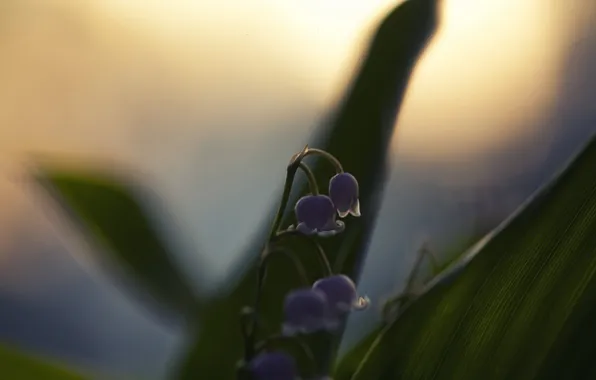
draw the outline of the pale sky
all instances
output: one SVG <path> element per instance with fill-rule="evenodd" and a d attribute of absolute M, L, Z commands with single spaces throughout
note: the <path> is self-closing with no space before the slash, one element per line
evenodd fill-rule
<path fill-rule="evenodd" d="M 45 148 L 70 149 L 89 144 L 89 139 L 114 137 L 131 126 L 125 115 L 114 115 L 114 107 L 124 108 L 123 102 L 148 93 L 159 103 L 165 102 L 199 121 L 224 118 L 225 109 L 242 101 L 243 90 L 229 91 L 230 83 L 242 83 L 248 89 L 260 88 L 263 104 L 253 98 L 250 107 L 259 109 L 252 118 L 261 118 L 299 97 L 308 99 L 323 110 L 332 105 L 355 66 L 372 25 L 396 2 L 389 0 L 301 0 L 167 1 L 106 0 L 91 3 L 97 8 L 78 43 L 35 19 L 27 27 L 17 25 L 3 48 L 17 50 L 17 54 L 4 55 L 1 97 L 17 104 L 4 106 L 19 116 L 2 113 L 2 125 L 16 127 L 0 129 L 0 152 Z M 560 67 L 561 40 L 565 32 L 556 27 L 559 21 L 555 7 L 545 6 L 542 0 L 503 0 L 499 1 L 445 0 L 442 30 L 418 67 L 400 121 L 400 149 L 409 154 L 437 160 L 464 156 L 500 146 L 509 140 L 533 133 L 528 127 L 552 105 L 557 84 L 553 75 Z M 54 69 L 57 82 L 65 76 L 70 88 L 62 90 L 80 104 L 59 104 L 52 94 L 48 76 Z M 241 127 L 210 130 L 211 122 L 201 122 L 201 133 L 238 133 Z M 88 125 L 83 136 L 74 136 L 73 129 L 93 122 L 82 119 L 92 112 L 95 126 Z M 179 122 L 168 126 L 183 133 L 188 127 Z M 41 69 L 41 61 L 49 59 L 55 64 Z M 258 133 L 272 127 L 262 122 Z M 159 92 L 168 94 L 169 99 L 159 99 Z M 113 86 L 123 87 L 115 97 Z M 110 112 L 99 122 L 97 114 Z M 123 93 L 129 85 L 133 94 Z"/>

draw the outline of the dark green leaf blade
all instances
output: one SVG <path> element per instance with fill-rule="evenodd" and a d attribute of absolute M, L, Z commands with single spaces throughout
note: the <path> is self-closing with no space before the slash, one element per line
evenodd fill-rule
<path fill-rule="evenodd" d="M 383 330 L 382 326 L 378 326 L 362 340 L 361 340 L 345 354 L 341 358 L 333 372 L 333 380 L 349 380 L 358 368 L 361 362 L 377 339 L 379 335 Z"/>
<path fill-rule="evenodd" d="M 596 348 L 596 191 L 596 140 L 593 139 L 567 169 L 502 226 L 471 255 L 472 259 L 454 281 L 432 287 L 379 336 L 353 380 L 390 379 L 552 379 L 592 379 L 596 371 L 596 362 L 592 359 Z"/>
<path fill-rule="evenodd" d="M 57 366 L 31 357 L 3 346 L 0 346 L 0 377 L 3 379 L 26 380 L 83 380 L 85 377 Z"/>
<path fill-rule="evenodd" d="M 126 285 L 140 285 L 142 290 L 147 290 L 148 294 L 137 291 L 136 296 L 152 296 L 143 298 L 160 317 L 164 317 L 171 312 L 181 313 L 188 318 L 194 318 L 201 306 L 202 301 L 187 281 L 173 260 L 174 256 L 160 236 L 159 232 L 145 210 L 141 201 L 149 199 L 139 199 L 140 194 L 146 198 L 150 195 L 130 183 L 102 170 L 81 170 L 46 164 L 35 166 L 34 175 L 36 183 L 60 205 L 62 210 L 78 225 L 91 243 L 101 245 L 108 256 L 106 261 L 101 255 L 99 263 L 109 265 L 112 273 L 118 273 L 122 266 L 125 276 L 119 279 Z M 150 199 L 153 205 L 157 203 L 155 199 Z"/>
<path fill-rule="evenodd" d="M 379 323 L 376 327 L 362 339 L 349 349 L 349 351 L 341 356 L 334 370 L 333 375 L 333 380 L 349 380 L 356 371 L 364 358 L 382 331 L 386 323 Z M 459 239 L 454 246 L 446 250 L 442 257 L 442 262 L 438 263 L 440 274 L 457 265 L 458 261 L 466 251 L 483 237 L 482 233 L 483 229 L 480 229 L 469 237 Z M 421 286 L 432 281 L 433 277 L 428 278 L 424 278 L 419 281 Z M 401 294 L 395 294 L 396 297 Z"/>
<path fill-rule="evenodd" d="M 339 159 L 346 170 L 358 178 L 360 185 L 360 200 L 363 214 L 361 218 L 348 220 L 346 231 L 340 235 L 321 242 L 331 262 L 342 261 L 341 271 L 357 280 L 377 214 L 386 172 L 387 155 L 398 111 L 404 96 L 411 72 L 418 58 L 436 29 L 438 0 L 409 0 L 399 5 L 383 20 L 372 41 L 368 55 L 353 85 L 328 128 L 319 131 L 318 143 L 312 146 L 328 151 Z M 234 379 L 233 364 L 242 356 L 242 338 L 238 324 L 238 313 L 243 306 L 252 302 L 255 289 L 257 258 L 265 243 L 273 217 L 268 219 L 253 244 L 249 245 L 246 256 L 250 259 L 243 262 L 241 267 L 227 283 L 235 285 L 229 294 L 225 294 L 210 307 L 203 321 L 203 327 L 190 354 L 185 361 L 179 375 L 179 379 L 194 379 L 206 373 L 217 373 L 221 380 Z M 268 334 L 278 332 L 282 319 L 282 299 L 289 290 L 303 285 L 301 279 L 287 260 L 280 259 L 270 263 L 265 289 L 261 317 L 267 328 L 263 333 Z M 312 248 L 297 241 L 290 241 L 288 246 L 299 254 L 308 273 L 314 276 L 322 276 L 319 265 Z M 331 172 L 327 165 L 316 165 L 312 168 L 322 189 L 327 188 Z M 286 226 L 293 222 L 288 209 L 282 225 Z M 299 194 L 303 194 L 308 190 L 305 184 Z"/>

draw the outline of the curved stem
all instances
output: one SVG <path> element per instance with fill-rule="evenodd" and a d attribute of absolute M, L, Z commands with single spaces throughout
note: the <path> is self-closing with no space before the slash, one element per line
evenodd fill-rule
<path fill-rule="evenodd" d="M 240 363 L 238 366 L 236 373 L 237 373 L 237 376 L 236 376 L 238 380 L 251 380 L 251 375 L 247 367 L 246 368 L 246 363 Z"/>
<path fill-rule="evenodd" d="M 420 269 L 422 262 L 427 251 L 426 243 L 424 243 L 418 250 L 416 255 L 416 259 L 414 264 L 408 276 L 406 283 L 405 291 L 410 291 L 414 286 L 415 280 L 416 282 L 416 277 Z"/>
<path fill-rule="evenodd" d="M 308 238 L 316 248 L 320 262 L 321 262 L 325 269 L 326 275 L 330 276 L 334 273 L 330 263 L 324 250 L 320 243 L 315 240 L 311 238 Z"/>
<path fill-rule="evenodd" d="M 334 273 L 341 273 L 348 257 L 350 252 L 348 249 L 344 248 L 339 250 L 336 257 L 333 268 Z M 343 242 L 342 246 L 347 247 L 351 247 L 355 242 L 358 237 L 358 234 L 350 231 L 351 232 L 346 232 L 343 236 Z"/>
<path fill-rule="evenodd" d="M 386 301 L 382 309 L 382 313 L 383 319 L 387 322 L 392 319 L 392 314 L 399 313 L 402 309 L 405 304 L 412 299 L 412 294 L 406 293 L 404 292 Z"/>
<path fill-rule="evenodd" d="M 270 241 L 277 233 L 279 229 L 290 195 L 294 179 L 296 172 L 300 166 L 302 160 L 306 155 L 309 149 L 307 144 L 301 151 L 293 155 L 287 167 L 287 174 L 281 199 L 269 236 Z"/>
<path fill-rule="evenodd" d="M 423 253 L 428 257 L 430 261 L 433 274 L 433 276 L 439 273 L 440 271 L 440 267 L 436 258 L 432 251 L 427 247 L 422 248 L 424 249 Z"/>
<path fill-rule="evenodd" d="M 244 307 L 241 311 L 240 322 L 240 326 L 242 335 L 244 339 L 244 358 L 246 362 L 250 361 L 254 355 L 254 343 L 251 338 L 256 324 L 255 321 L 255 310 L 249 307 Z"/>
<path fill-rule="evenodd" d="M 308 144 L 301 151 L 293 155 L 286 169 L 287 172 L 282 195 L 278 209 L 271 228 L 268 241 L 270 241 L 276 236 L 281 224 L 283 217 L 290 195 L 296 172 L 301 166 L 301 161 L 308 151 Z M 254 354 L 254 345 L 257 333 L 257 322 L 255 317 L 261 302 L 262 287 L 266 273 L 266 259 L 268 256 L 270 247 L 267 245 L 261 257 L 257 272 L 257 287 L 252 318 L 249 327 L 244 327 L 248 333 L 245 339 L 245 356 L 247 361 L 251 359 Z M 307 167 L 305 171 L 306 175 L 313 174 Z M 304 271 L 300 262 L 296 268 L 300 268 Z M 310 176 L 308 181 L 311 182 Z"/>
<path fill-rule="evenodd" d="M 325 252 L 321 245 L 317 241 L 310 237 L 296 230 L 284 230 L 277 233 L 276 236 L 270 241 L 276 241 L 286 236 L 291 236 L 300 237 L 307 241 L 315 247 L 318 257 L 320 263 L 322 267 L 325 274 L 329 276 L 333 274 L 333 270 Z"/>
<path fill-rule="evenodd" d="M 407 292 L 404 291 L 395 296 L 391 297 L 384 303 L 382 308 L 381 313 L 385 322 L 391 322 L 395 318 L 408 306 L 417 298 L 415 293 Z"/>
<path fill-rule="evenodd" d="M 312 194 L 314 195 L 318 195 L 319 191 L 315 176 L 311 169 L 305 164 L 303 162 L 299 162 L 299 168 L 304 172 L 307 177 L 309 183 L 309 187 Z"/>
<path fill-rule="evenodd" d="M 287 174 L 284 186 L 284 189 L 279 207 L 273 223 L 269 238 L 270 239 L 275 236 L 275 235 L 279 229 L 287 203 L 289 199 L 290 194 L 297 167 L 296 168 L 288 167 Z"/>
<path fill-rule="evenodd" d="M 309 281 L 307 273 L 304 267 L 297 257 L 290 251 L 277 247 L 273 247 L 273 249 L 268 247 L 264 252 L 264 254 L 262 255 L 258 270 L 257 287 L 257 291 L 255 299 L 254 310 L 255 314 L 259 314 L 258 313 L 260 306 L 263 286 L 267 271 L 267 267 L 268 261 L 274 252 L 279 252 L 284 253 L 287 257 L 291 259 L 299 275 L 305 283 L 305 285 L 309 285 Z"/>
<path fill-rule="evenodd" d="M 279 252 L 285 254 L 292 262 L 296 270 L 303 281 L 304 281 L 305 285 L 309 285 L 309 279 L 306 271 L 304 267 L 298 258 L 293 252 L 288 250 L 281 247 L 277 247 L 273 246 L 273 248 L 267 251 L 267 253 L 262 258 L 261 266 L 263 267 L 263 281 L 266 275 L 267 262 L 274 252 Z"/>
<path fill-rule="evenodd" d="M 323 150 L 315 148 L 308 148 L 306 152 L 304 153 L 304 157 L 308 156 L 309 155 L 319 155 L 325 158 L 330 162 L 332 163 L 336 170 L 336 173 L 341 173 L 344 171 L 342 166 L 338 159 L 336 157 L 329 153 Z"/>
<path fill-rule="evenodd" d="M 309 281 L 307 273 L 303 265 L 293 252 L 280 247 L 268 246 L 261 256 L 261 260 L 259 264 L 257 276 L 257 289 L 253 309 L 251 309 L 251 321 L 249 326 L 247 328 L 247 323 L 243 321 L 242 325 L 245 338 L 245 358 L 248 362 L 254 355 L 255 351 L 254 349 L 257 332 L 256 320 L 261 304 L 262 290 L 267 271 L 268 261 L 275 251 L 285 254 L 291 260 L 299 275 L 307 286 L 309 285 Z"/>

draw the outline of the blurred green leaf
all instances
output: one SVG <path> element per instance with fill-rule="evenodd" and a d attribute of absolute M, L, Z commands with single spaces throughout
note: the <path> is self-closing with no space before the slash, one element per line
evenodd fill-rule
<path fill-rule="evenodd" d="M 458 277 L 447 283 L 440 281 L 416 301 L 393 323 L 382 332 L 367 355 L 366 360 L 352 380 L 391 379 L 525 379 L 596 379 L 596 276 L 596 140 L 592 140 L 567 169 L 489 237 L 470 255 L 471 259 Z"/>
<path fill-rule="evenodd" d="M 134 282 L 127 282 L 128 278 L 122 278 L 127 285 L 141 285 L 159 304 L 152 304 L 154 311 L 171 310 L 182 313 L 192 319 L 200 307 L 201 301 L 187 282 L 174 261 L 174 255 L 169 251 L 139 199 L 140 192 L 130 184 L 104 172 L 91 170 L 79 171 L 68 168 L 61 168 L 57 165 L 39 165 L 34 172 L 36 181 L 43 188 L 82 229 L 92 243 L 99 243 L 109 256 L 107 264 L 119 264 L 111 269 L 119 270 L 122 265 L 126 274 L 133 276 Z M 151 205 L 155 206 L 157 201 L 151 198 Z M 143 193 L 145 201 L 149 194 Z"/>
<path fill-rule="evenodd" d="M 86 378 L 55 365 L 36 359 L 3 346 L 0 346 L 0 378 L 10 380 L 82 380 Z"/>
<path fill-rule="evenodd" d="M 359 178 L 362 213 L 362 218 L 347 220 L 347 230 L 339 236 L 321 241 L 332 263 L 341 258 L 343 265 L 341 271 L 357 279 L 377 214 L 386 174 L 387 155 L 399 107 L 401 103 L 414 65 L 436 28 L 438 0 L 409 0 L 396 7 L 381 23 L 372 41 L 368 54 L 353 85 L 327 129 L 323 130 L 315 147 L 328 151 L 341 161 L 346 170 Z M 195 379 L 206 373 L 217 373 L 220 380 L 234 379 L 234 363 L 242 356 L 242 338 L 238 324 L 238 314 L 243 305 L 252 303 L 255 290 L 257 261 L 271 227 L 272 217 L 268 219 L 246 254 L 249 258 L 227 283 L 234 286 L 208 307 L 193 349 L 184 362 L 179 375 L 179 379 Z M 271 261 L 265 286 L 261 317 L 265 327 L 262 333 L 267 334 L 278 332 L 282 319 L 282 304 L 284 295 L 292 288 L 301 287 L 301 282 L 290 262 L 284 257 Z M 287 244 L 299 253 L 309 274 L 322 276 L 313 248 L 295 238 Z M 325 161 L 322 165 L 313 165 L 313 169 L 322 189 L 326 189 L 332 172 Z M 292 223 L 291 208 L 285 214 L 283 226 Z M 329 351 L 329 347 L 314 347 L 318 357 L 320 352 Z M 305 184 L 293 200 L 308 190 Z M 288 159 L 294 152 L 288 152 Z"/>

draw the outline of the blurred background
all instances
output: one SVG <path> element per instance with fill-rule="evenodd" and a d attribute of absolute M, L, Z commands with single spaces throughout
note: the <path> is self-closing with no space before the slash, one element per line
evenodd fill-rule
<path fill-rule="evenodd" d="M 185 343 L 183 325 L 165 325 L 154 319 L 138 302 L 122 292 L 93 262 L 91 251 L 67 223 L 57 218 L 48 201 L 22 179 L 27 158 L 38 153 L 132 168 L 163 201 L 175 221 L 170 238 L 178 242 L 178 253 L 195 285 L 216 290 L 279 194 L 288 158 L 304 145 L 340 98 L 365 51 L 368 39 L 380 19 L 399 2 L 392 0 L 79 0 L 0 0 L 0 341 L 102 376 L 125 374 L 161 380 Z M 596 3 L 583 0 L 444 0 L 440 30 L 417 66 L 393 138 L 391 175 L 359 289 L 375 301 L 401 288 L 423 238 L 440 257 L 451 254 L 494 227 L 558 170 L 596 130 Z M 375 307 L 352 318 L 346 345 L 353 343 L 379 317 Z"/>

